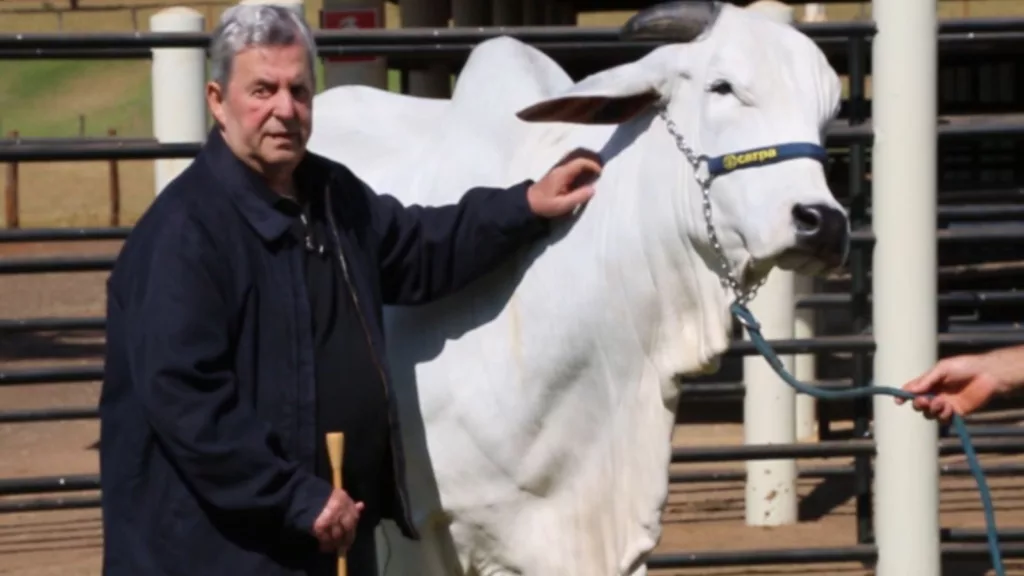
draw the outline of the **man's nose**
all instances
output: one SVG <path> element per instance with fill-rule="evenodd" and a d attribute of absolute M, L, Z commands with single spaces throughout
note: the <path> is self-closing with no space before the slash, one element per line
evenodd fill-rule
<path fill-rule="evenodd" d="M 850 236 L 848 219 L 844 211 L 822 204 L 796 204 L 792 211 L 797 238 L 797 247 L 820 259 L 830 267 L 834 268 L 844 265 L 849 250 Z"/>
<path fill-rule="evenodd" d="M 275 96 L 274 109 L 275 115 L 280 118 L 290 119 L 295 116 L 297 101 L 288 90 L 279 90 Z"/>

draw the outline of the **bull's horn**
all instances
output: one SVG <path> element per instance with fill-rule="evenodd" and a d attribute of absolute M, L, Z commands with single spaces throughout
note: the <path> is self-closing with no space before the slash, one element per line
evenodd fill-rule
<path fill-rule="evenodd" d="M 639 11 L 624 24 L 620 31 L 621 38 L 629 40 L 660 40 L 686 43 L 694 40 L 713 25 L 722 7 L 722 2 L 715 0 L 681 0 L 661 3 Z"/>

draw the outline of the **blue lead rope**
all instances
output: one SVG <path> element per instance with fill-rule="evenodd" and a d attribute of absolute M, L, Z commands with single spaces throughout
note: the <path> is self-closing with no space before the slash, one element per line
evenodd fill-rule
<path fill-rule="evenodd" d="M 833 400 L 857 398 L 882 394 L 912 400 L 916 395 L 901 389 L 877 386 L 871 386 L 849 390 L 824 390 L 800 382 L 784 368 L 780 359 L 760 332 L 760 325 L 749 310 L 739 302 L 731 304 L 731 313 L 739 319 L 750 335 L 750 339 L 756 349 L 783 380 L 798 391 L 821 400 Z M 962 417 L 954 413 L 952 421 L 961 441 L 968 465 L 977 484 L 984 510 L 989 551 L 992 563 L 996 576 L 1005 576 L 1005 570 L 1003 566 L 990 490 Z"/>

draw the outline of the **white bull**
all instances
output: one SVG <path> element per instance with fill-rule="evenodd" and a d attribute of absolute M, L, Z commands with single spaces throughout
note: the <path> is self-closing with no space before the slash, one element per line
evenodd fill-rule
<path fill-rule="evenodd" d="M 381 570 L 388 575 L 460 575 L 597 576 L 645 573 L 644 560 L 659 540 L 680 375 L 712 369 L 729 342 L 731 290 L 721 280 L 732 277 L 742 290 L 756 284 L 773 265 L 812 274 L 842 263 L 849 239 L 848 222 L 827 186 L 817 144 L 839 105 L 839 79 L 815 44 L 793 28 L 728 5 L 673 2 L 645 10 L 624 26 L 625 37 L 675 39 L 635 62 L 608 69 L 576 83 L 550 58 L 525 44 L 503 36 L 475 47 L 449 100 L 421 99 L 353 85 L 331 89 L 317 96 L 311 150 L 346 164 L 378 192 L 393 194 L 405 203 L 448 204 L 473 185 L 507 185 L 540 175 L 577 146 L 599 151 L 606 164 L 592 202 L 544 241 L 458 295 L 425 307 L 385 310 L 394 391 L 399 399 L 414 519 L 424 540 L 407 542 L 390 523 L 384 526 Z M 731 157 L 724 166 L 749 168 L 716 176 L 706 191 L 683 149 L 713 156 L 762 147 L 769 151 Z"/>

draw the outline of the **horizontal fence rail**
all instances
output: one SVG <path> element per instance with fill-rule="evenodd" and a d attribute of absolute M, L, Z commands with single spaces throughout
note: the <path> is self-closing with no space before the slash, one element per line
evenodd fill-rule
<path fill-rule="evenodd" d="M 66 498 L 49 498 L 26 500 L 0 501 L 0 513 L 20 513 L 59 510 L 98 508 L 101 504 L 99 497 L 70 497 Z"/>
<path fill-rule="evenodd" d="M 703 483 L 742 482 L 747 479 L 747 472 L 741 468 L 731 470 L 718 470 L 674 471 L 670 473 L 670 482 L 679 483 Z M 799 478 L 812 479 L 844 478 L 854 475 L 856 471 L 853 465 L 798 467 L 797 473 Z M 993 464 L 981 467 L 986 477 L 1008 477 L 1017 476 L 1024 472 L 1024 464 Z M 939 470 L 940 475 L 959 477 L 972 476 L 972 471 L 966 463 L 948 464 L 940 463 Z"/>
<path fill-rule="evenodd" d="M 0 387 L 34 384 L 44 384 L 99 381 L 103 379 L 103 365 L 91 364 L 83 366 L 77 366 L 38 368 L 31 368 L 0 371 Z"/>
<path fill-rule="evenodd" d="M 318 48 L 337 47 L 347 48 L 409 46 L 460 44 L 474 44 L 499 36 L 509 36 L 530 44 L 545 43 L 555 44 L 572 43 L 621 43 L 620 27 L 534 26 L 486 26 L 482 27 L 444 27 L 430 28 L 315 30 L 314 37 Z M 80 49 L 169 48 L 205 48 L 210 44 L 211 33 L 177 32 L 110 32 L 106 33 L 54 33 L 0 34 L 0 50 Z M 871 22 L 826 22 L 822 23 L 797 23 L 796 27 L 811 38 L 845 38 L 850 36 L 865 37 L 875 34 L 875 25 Z M 1007 26 L 1006 22 L 997 20 L 968 19 L 964 21 L 944 21 L 939 33 L 958 32 L 1012 32 L 1024 29 L 1024 19 L 1015 20 L 1017 26 Z M 634 42 L 654 47 L 665 42 Z"/>
<path fill-rule="evenodd" d="M 107 321 L 102 317 L 44 317 L 33 318 L 0 319 L 0 334 L 7 334 L 23 332 L 56 331 L 82 331 L 105 330 Z M 948 307 L 952 306 L 978 308 L 993 306 L 1024 305 L 1024 291 L 956 291 L 938 294 L 938 301 L 940 306 Z M 854 298 L 848 293 L 816 293 L 796 298 L 795 305 L 801 309 L 842 308 L 848 307 Z M 869 303 L 874 300 L 870 294 L 867 298 Z"/>
<path fill-rule="evenodd" d="M 44 493 L 95 490 L 100 489 L 100 480 L 98 475 L 75 475 L 73 476 L 14 478 L 6 478 L 0 479 L 0 496 L 22 495 Z"/>
<path fill-rule="evenodd" d="M 318 47 L 389 47 L 403 45 L 428 45 L 441 46 L 454 43 L 475 44 L 497 36 L 509 36 L 528 43 L 577 43 L 620 42 L 620 27 L 538 26 L 486 26 L 482 27 L 464 27 L 380 29 L 317 30 L 313 34 Z M 206 48 L 210 41 L 210 33 L 123 32 L 117 33 L 54 33 L 0 34 L 0 50 L 167 48 Z M 939 20 L 937 34 L 1012 34 L 1024 31 L 1024 18 L 964 18 Z M 873 22 L 801 22 L 793 25 L 812 39 L 870 37 L 877 31 Z M 664 42 L 644 42 L 654 47 Z"/>
<path fill-rule="evenodd" d="M 98 419 L 99 415 L 98 409 L 94 407 L 82 407 L 80 408 L 62 408 L 8 411 L 0 412 L 0 424 L 61 421 L 86 420 Z"/>
<path fill-rule="evenodd" d="M 758 550 L 746 550 L 682 553 L 655 554 L 651 556 L 647 564 L 649 569 L 659 569 L 769 565 L 776 564 L 812 564 L 846 562 L 872 562 L 877 556 L 877 547 L 870 544 L 859 544 L 850 547 Z M 948 560 L 987 560 L 989 555 L 988 547 L 983 544 L 944 544 L 941 548 L 941 558 Z M 1009 558 L 1024 558 L 1024 544 L 1005 544 L 1000 546 L 1003 556 Z"/>
<path fill-rule="evenodd" d="M 111 227 L 98 227 L 58 228 L 28 228 L 0 229 L 0 243 L 85 241 L 102 240 L 125 240 L 131 232 L 131 226 Z M 938 205 L 936 214 L 940 220 L 975 221 L 1019 219 L 1024 223 L 1024 202 L 1010 204 L 978 205 L 965 204 L 953 205 Z M 1024 201 L 1024 193 L 1018 190 L 1007 190 L 998 193 L 1004 195 L 1018 195 Z M 978 196 L 985 196 L 985 191 L 978 191 Z M 871 215 L 872 211 L 868 208 L 867 213 Z"/>
<path fill-rule="evenodd" d="M 17 274 L 31 274 L 69 272 L 85 272 L 110 271 L 117 257 L 112 256 L 90 256 L 86 257 L 72 256 L 60 256 L 33 258 L 0 258 L 0 275 Z"/>
<path fill-rule="evenodd" d="M 103 379 L 103 365 L 94 364 L 61 367 L 25 368 L 0 371 L 0 387 L 36 384 L 97 381 Z M 778 354 L 786 355 L 825 352 L 873 352 L 876 346 L 872 334 L 825 336 L 802 339 L 788 339 L 769 341 Z M 1019 331 L 940 333 L 936 339 L 940 348 L 971 349 L 1024 344 L 1024 330 Z M 725 357 L 757 356 L 759 352 L 751 341 L 733 341 L 724 353 Z"/>
<path fill-rule="evenodd" d="M 781 459 L 812 459 L 875 455 L 876 445 L 873 440 L 858 439 L 841 441 L 823 441 L 813 444 L 739 445 L 727 445 L 680 447 L 673 448 L 671 460 L 673 464 Z M 100 475 L 70 475 L 62 476 L 0 479 L 0 496 L 22 495 L 57 492 L 70 492 L 101 489 Z M 983 438 L 973 443 L 978 454 L 1000 454 L 1015 453 L 1024 449 L 1024 440 L 1015 438 Z M 958 455 L 963 453 L 963 448 L 958 439 L 941 439 L 938 444 L 939 455 Z"/>
<path fill-rule="evenodd" d="M 873 440 L 863 439 L 839 441 L 821 441 L 813 443 L 758 445 L 760 444 L 703 446 L 693 447 L 677 447 L 672 450 L 672 464 L 785 459 L 849 457 L 854 456 L 875 456 L 876 445 Z M 977 453 L 1002 454 L 1014 454 L 1024 450 L 1024 439 L 1016 438 L 981 438 L 972 442 Z M 938 445 L 938 454 L 943 455 L 963 454 L 963 447 L 959 439 L 940 439 Z"/>
<path fill-rule="evenodd" d="M 0 243 L 39 242 L 94 241 L 101 240 L 123 240 L 127 238 L 132 228 L 128 226 L 122 227 L 95 227 L 73 228 L 28 228 L 0 229 Z"/>
<path fill-rule="evenodd" d="M 99 418 L 98 408 L 93 407 L 76 407 L 70 408 L 31 409 L 0 412 L 0 423 L 22 423 L 60 421 L 89 420 Z M 745 393 L 746 385 L 742 382 L 682 382 L 679 386 L 681 395 L 689 401 L 692 397 L 707 400 L 739 399 Z M 968 433 L 973 437 L 1024 436 L 1024 428 L 1017 426 L 980 425 L 968 428 Z M 851 379 L 838 379 L 807 382 L 815 387 L 827 390 L 848 390 L 855 387 Z M 101 373 L 89 371 L 88 375 L 96 375 L 97 379 L 76 380 L 82 382 L 92 382 L 102 377 Z M 945 437 L 950 437 L 949 430 L 943 429 L 940 433 Z M 35 381 L 28 384 L 45 384 L 53 382 Z M 1024 465 L 1014 468 L 1024 473 Z M 860 399 L 850 398 L 845 402 L 856 402 Z M 844 402 L 837 399 L 834 404 Z"/>
<path fill-rule="evenodd" d="M 79 142 L 71 139 L 65 144 L 48 145 L 27 143 L 0 147 L 0 162 L 33 162 L 160 159 L 168 158 L 192 158 L 199 152 L 201 144 L 195 143 L 123 142 L 112 139 L 98 139 L 94 142 Z M 940 140 L 956 140 L 1008 136 L 1024 136 L 1024 120 L 1003 121 L 997 118 L 988 118 L 982 121 L 977 120 L 960 123 L 942 124 L 936 128 Z M 845 146 L 861 143 L 869 143 L 873 138 L 873 129 L 870 122 L 852 126 L 840 121 L 832 123 L 826 132 L 826 141 L 829 146 Z"/>
<path fill-rule="evenodd" d="M 318 46 L 318 57 L 347 56 L 371 56 L 387 58 L 389 68 L 411 68 L 428 63 L 462 64 L 476 44 L 472 43 L 424 43 L 426 44 Z M 532 46 L 563 63 L 579 60 L 592 61 L 602 59 L 611 64 L 638 59 L 663 43 L 612 40 L 592 42 L 532 42 Z M 151 60 L 153 49 L 142 47 L 118 48 L 16 48 L 0 49 L 0 60 Z M 1024 32 L 988 33 L 975 33 L 940 34 L 939 57 L 992 53 L 997 50 L 1003 56 L 1024 53 Z M 849 64 L 845 59 L 847 44 L 852 40 L 842 37 L 819 37 L 814 39 L 839 74 L 850 73 Z M 872 55 L 865 54 L 863 65 L 870 72 L 872 65 Z"/>
<path fill-rule="evenodd" d="M 109 271 L 115 263 L 116 255 L 103 256 L 57 256 L 35 257 L 10 257 L 0 258 L 0 275 Z M 985 243 L 995 240 L 1017 240 L 1024 241 L 1024 222 L 1005 224 L 991 224 L 943 229 L 937 230 L 936 239 L 941 244 L 978 242 Z M 857 230 L 852 233 L 851 242 L 853 247 L 867 246 L 876 242 L 873 233 L 869 230 Z M 31 235 L 20 235 L 25 239 Z"/>

